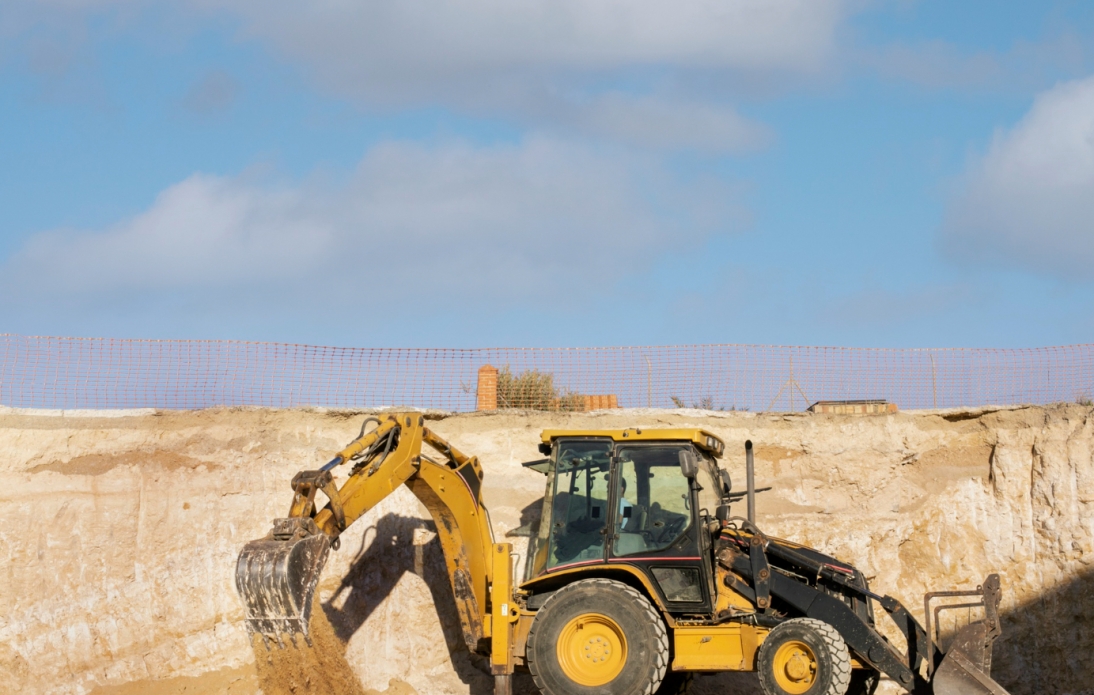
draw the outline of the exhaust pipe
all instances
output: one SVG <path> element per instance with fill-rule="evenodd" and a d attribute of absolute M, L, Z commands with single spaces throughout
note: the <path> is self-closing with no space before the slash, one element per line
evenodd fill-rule
<path fill-rule="evenodd" d="M 747 501 L 747 518 L 750 524 L 755 524 L 755 494 L 754 465 L 753 446 L 751 440 L 746 440 L 745 444 L 746 454 L 746 479 Z"/>

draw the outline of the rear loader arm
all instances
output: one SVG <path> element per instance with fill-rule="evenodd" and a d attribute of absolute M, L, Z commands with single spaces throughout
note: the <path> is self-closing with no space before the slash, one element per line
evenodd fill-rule
<path fill-rule="evenodd" d="M 990 676 L 992 641 L 1002 633 L 998 615 L 1000 588 L 998 575 L 990 574 L 982 585 L 971 591 L 930 592 L 925 598 L 925 629 L 897 599 L 872 593 L 865 584 L 854 581 L 855 570 L 810 557 L 808 552 L 782 540 L 769 538 L 753 526 L 746 534 L 735 529 L 722 531 L 723 544 L 716 557 L 721 566 L 729 571 L 724 581 L 732 588 L 748 598 L 767 614 L 774 598 L 793 614 L 820 620 L 834 628 L 862 663 L 888 676 L 913 695 L 1008 695 Z M 945 604 L 933 607 L 935 617 L 940 610 L 983 608 L 986 619 L 971 622 L 954 635 L 946 652 L 941 652 L 931 631 L 933 598 L 977 598 L 975 602 Z M 903 655 L 852 607 L 840 595 L 879 602 L 905 638 L 907 649 Z M 926 663 L 925 677 L 920 669 Z"/>
<path fill-rule="evenodd" d="M 339 535 L 404 483 L 428 509 L 435 523 L 468 650 L 479 652 L 481 639 L 493 636 L 492 624 L 507 627 L 494 637 L 493 652 L 503 645 L 508 650 L 512 577 L 509 544 L 494 544 L 488 513 L 481 499 L 482 470 L 477 458 L 465 455 L 426 427 L 420 413 L 398 413 L 384 416 L 370 432 L 364 432 L 321 469 L 299 472 L 292 480 L 294 496 L 287 518 L 275 520 L 274 529 L 264 538 L 247 544 L 237 562 L 236 586 L 244 600 L 250 631 L 281 641 L 281 633 L 302 632 L 307 640 L 312 597 L 329 548 L 337 548 Z M 336 488 L 331 470 L 348 462 L 354 466 L 342 488 Z M 491 655 L 495 666 L 511 672 L 511 656 L 507 652 Z M 315 497 L 320 490 L 329 500 L 320 510 Z M 422 452 L 425 443 L 438 454 L 434 459 Z"/>

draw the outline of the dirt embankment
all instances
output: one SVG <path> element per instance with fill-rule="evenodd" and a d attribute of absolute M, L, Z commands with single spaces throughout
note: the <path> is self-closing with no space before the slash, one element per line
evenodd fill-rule
<path fill-rule="evenodd" d="M 186 695 L 272 693 L 488 693 L 492 683 L 464 648 L 431 520 L 410 493 L 399 490 L 348 531 L 320 581 L 317 638 L 325 647 L 310 653 L 270 652 L 249 643 L 233 587 L 234 559 L 243 543 L 266 533 L 270 520 L 285 513 L 291 494 L 287 484 L 295 471 L 321 462 L 356 434 L 361 416 L 335 412 L 228 409 L 109 417 L 0 411 L 0 686 L 13 692 Z M 995 675 L 1013 693 L 1088 693 L 1094 655 L 1094 424 L 1087 406 L 902 414 L 866 417 L 654 411 L 564 415 L 465 415 L 432 420 L 430 426 L 485 463 L 485 494 L 498 536 L 535 516 L 544 478 L 518 465 L 537 457 L 538 430 L 548 427 L 703 426 L 726 439 L 726 466 L 743 482 L 743 441 L 756 442 L 759 484 L 775 488 L 759 496 L 759 522 L 770 533 L 806 542 L 862 567 L 877 590 L 900 597 L 918 614 L 925 590 L 976 585 L 992 570 L 1003 576 L 1006 636 L 996 644 Z M 696 692 L 714 692 L 730 686 L 749 693 L 755 683 L 746 675 L 701 678 Z M 530 682 L 518 678 L 517 691 L 529 691 Z"/>

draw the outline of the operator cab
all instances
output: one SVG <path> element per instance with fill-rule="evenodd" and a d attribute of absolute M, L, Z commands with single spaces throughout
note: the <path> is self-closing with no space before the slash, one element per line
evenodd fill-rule
<path fill-rule="evenodd" d="M 710 613 L 714 591 L 710 538 L 706 528 L 728 491 L 715 460 L 725 448 L 721 440 L 702 430 L 629 430 L 613 431 L 544 431 L 540 450 L 551 458 L 526 465 L 548 475 L 539 532 L 531 541 L 526 579 L 533 582 L 572 568 L 621 570 L 620 564 L 640 571 L 659 592 L 666 606 L 674 612 Z"/>

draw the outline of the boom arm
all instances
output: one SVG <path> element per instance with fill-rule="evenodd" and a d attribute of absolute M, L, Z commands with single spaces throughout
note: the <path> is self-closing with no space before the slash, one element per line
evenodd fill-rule
<path fill-rule="evenodd" d="M 491 635 L 491 608 L 501 616 L 510 613 L 490 601 L 490 587 L 511 586 L 510 563 L 507 544 L 495 545 L 487 511 L 481 500 L 482 469 L 477 459 L 464 454 L 424 426 L 424 418 L 415 412 L 386 415 L 372 430 L 359 436 L 322 469 L 298 473 L 292 480 L 294 495 L 288 517 L 276 520 L 268 536 L 246 545 L 237 562 L 236 586 L 246 605 L 248 628 L 266 639 L 273 636 L 281 645 L 280 633 L 302 632 L 307 640 L 312 597 L 330 547 L 337 548 L 339 534 L 404 483 L 427 508 L 435 522 L 468 649 L 478 652 L 480 640 Z M 354 463 L 352 473 L 340 489 L 336 489 L 330 470 L 343 463 Z M 322 509 L 317 509 L 316 492 L 321 491 L 330 499 Z M 425 443 L 440 455 L 435 459 L 423 453 Z M 503 598 L 508 602 L 508 587 Z"/>

